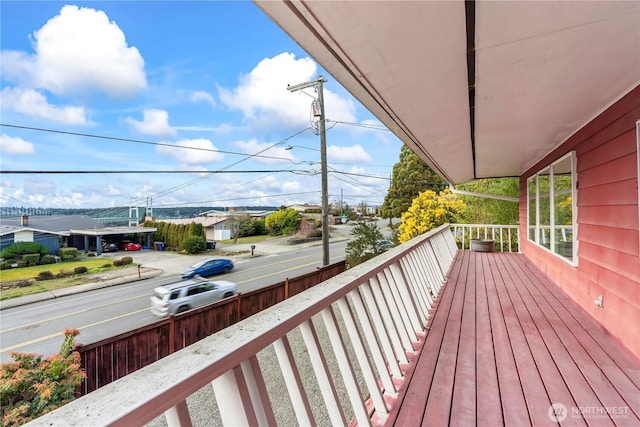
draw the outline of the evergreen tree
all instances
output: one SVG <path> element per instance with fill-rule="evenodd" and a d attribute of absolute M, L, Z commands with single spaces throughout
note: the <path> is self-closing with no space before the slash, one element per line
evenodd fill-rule
<path fill-rule="evenodd" d="M 399 161 L 394 165 L 391 180 L 391 184 L 380 210 L 380 214 L 382 218 L 400 218 L 405 211 L 410 207 L 413 200 L 422 192 L 426 190 L 431 190 L 437 193 L 447 187 L 446 183 L 423 161 L 405 145 L 403 145 L 400 152 Z"/>

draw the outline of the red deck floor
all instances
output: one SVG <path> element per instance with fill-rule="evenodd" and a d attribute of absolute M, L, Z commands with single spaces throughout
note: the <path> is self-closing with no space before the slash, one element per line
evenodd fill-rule
<path fill-rule="evenodd" d="M 640 367 L 637 361 L 624 352 L 574 303 L 552 282 L 521 254 L 460 251 L 453 267 L 448 283 L 443 289 L 431 318 L 427 335 L 410 380 L 406 382 L 385 425 L 406 426 L 506 426 L 559 425 L 620 426 L 640 426 Z"/>

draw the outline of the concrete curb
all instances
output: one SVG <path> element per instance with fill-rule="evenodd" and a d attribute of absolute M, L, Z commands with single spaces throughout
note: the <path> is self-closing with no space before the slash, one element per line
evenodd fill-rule
<path fill-rule="evenodd" d="M 139 273 L 136 267 L 131 267 L 121 276 L 109 278 L 95 282 L 58 289 L 0 301 L 0 310 L 21 306 L 29 304 L 58 298 L 70 295 L 123 284 L 134 282 L 158 276 L 163 273 L 163 269 L 142 266 Z M 310 242 L 298 245 L 290 245 L 286 244 L 284 239 L 280 239 L 280 243 L 266 243 L 257 243 L 253 256 L 251 253 L 251 244 L 224 245 L 232 247 L 235 252 L 245 252 L 236 256 L 230 256 L 230 258 L 243 259 L 271 255 L 312 246 L 322 245 L 321 241 Z M 330 239 L 331 243 L 347 240 L 350 238 L 339 235 Z"/>

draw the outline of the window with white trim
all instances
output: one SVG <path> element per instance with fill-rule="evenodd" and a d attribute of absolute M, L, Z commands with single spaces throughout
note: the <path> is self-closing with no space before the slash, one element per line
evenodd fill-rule
<path fill-rule="evenodd" d="M 528 240 L 541 246 L 574 264 L 576 259 L 576 243 L 575 236 L 577 212 L 576 203 L 575 153 L 571 152 L 527 179 L 528 197 Z"/>

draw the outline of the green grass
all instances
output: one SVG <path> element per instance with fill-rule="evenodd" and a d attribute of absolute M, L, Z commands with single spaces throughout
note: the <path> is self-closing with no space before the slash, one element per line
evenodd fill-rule
<path fill-rule="evenodd" d="M 86 267 L 91 272 L 95 269 L 99 269 L 95 272 L 106 270 L 102 267 L 109 266 L 105 269 L 113 269 L 113 260 L 101 258 L 88 258 L 78 260 L 53 264 L 39 265 L 31 267 L 14 268 L 2 270 L 0 270 L 0 281 L 26 280 L 37 277 L 40 272 L 45 271 L 51 271 L 54 275 L 62 271 L 73 271 L 75 267 L 82 266 Z"/>
<path fill-rule="evenodd" d="M 111 259 L 88 258 L 67 262 L 29 267 L 15 268 L 0 270 L 0 285 L 2 288 L 0 292 L 0 300 L 4 300 L 12 298 L 54 290 L 87 283 L 93 280 L 93 275 L 101 272 L 124 268 L 133 266 L 132 264 L 122 267 L 115 267 Z M 65 277 L 57 279 L 38 281 L 34 280 L 41 271 L 49 271 L 55 275 L 62 271 L 73 272 L 74 268 L 79 266 L 84 266 L 88 270 L 86 274 Z M 16 287 L 6 287 L 7 282 L 21 281 L 30 281 L 32 284 L 28 286 Z"/>
<path fill-rule="evenodd" d="M 237 244 L 241 244 L 258 243 L 272 238 L 272 236 L 266 235 L 260 235 L 258 236 L 254 236 L 242 237 L 238 238 L 237 243 Z M 234 243 L 234 239 L 228 239 L 224 240 L 220 240 L 219 242 L 221 243 L 228 244 L 232 244 Z"/>

